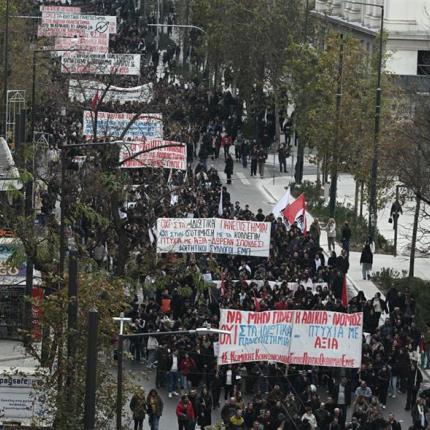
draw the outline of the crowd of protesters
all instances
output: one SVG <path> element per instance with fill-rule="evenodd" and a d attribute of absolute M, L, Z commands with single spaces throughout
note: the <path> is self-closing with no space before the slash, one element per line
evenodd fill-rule
<path fill-rule="evenodd" d="M 362 292 L 350 297 L 346 307 L 341 300 L 343 275 L 348 269 L 347 251 L 340 246 L 339 256 L 332 250 L 331 258 L 326 258 L 315 231 L 306 235 L 294 224 L 288 230 L 282 220 L 260 210 L 255 213 L 246 205 L 231 201 L 228 189 L 223 187 L 223 217 L 271 222 L 271 255 L 270 259 L 224 255 L 189 254 L 184 261 L 171 254 L 161 262 L 165 276 L 162 286 L 153 282 L 156 277 L 148 276 L 144 284 L 145 296 L 142 303 L 136 296 L 131 314 L 135 331 L 165 331 L 196 328 L 207 325 L 218 327 L 220 308 L 260 311 L 274 309 L 328 310 L 342 312 L 364 312 L 364 328 L 362 367 L 356 370 L 294 366 L 262 362 L 217 367 L 214 346 L 217 336 L 191 337 L 149 337 L 146 345 L 136 337 L 129 346 L 136 359 L 156 368 L 156 389 L 166 390 L 168 397 L 180 396 L 177 410 L 179 428 L 190 429 L 211 424 L 212 410 L 220 408 L 221 419 L 229 429 L 368 429 L 398 429 L 399 424 L 390 410 L 390 399 L 405 393 L 404 409 L 412 411 L 413 428 L 427 428 L 427 399 L 418 395 L 423 377 L 418 365 L 427 365 L 426 345 L 415 321 L 415 304 L 412 298 L 394 290 L 389 292 L 385 301 L 378 292 L 374 297 L 366 297 Z M 206 217 L 217 216 L 222 185 L 216 170 L 198 164 L 196 170 L 174 176 L 171 186 L 178 188 L 178 204 L 168 208 L 164 216 L 177 217 Z M 224 280 L 222 292 L 218 284 L 201 281 L 221 279 L 221 273 Z M 288 282 L 300 284 L 297 289 L 289 290 Z M 180 187 L 183 180 L 194 187 Z"/>
<path fill-rule="evenodd" d="M 137 430 L 148 415 L 151 430 L 158 430 L 162 421 L 163 403 L 157 390 L 165 390 L 169 398 L 178 397 L 176 412 L 179 430 L 194 430 L 197 425 L 203 428 L 212 424 L 212 410 L 218 410 L 227 429 L 278 430 L 295 429 L 352 430 L 400 430 L 400 424 L 390 410 L 390 400 L 405 393 L 405 410 L 411 410 L 413 429 L 427 429 L 428 398 L 420 390 L 423 377 L 420 368 L 430 364 L 427 341 L 416 326 L 414 299 L 392 289 L 384 300 L 380 294 L 367 298 L 362 292 L 350 297 L 347 304 L 342 302 L 343 279 L 348 270 L 348 235 L 342 233 L 342 245 L 337 252 L 332 227 L 328 227 L 330 258 L 319 245 L 320 228 L 316 226 L 306 235 L 295 223 L 287 228 L 283 220 L 261 210 L 254 213 L 246 203 L 232 200 L 210 160 L 224 156 L 228 186 L 234 169 L 233 157 L 246 169 L 250 161 L 250 175 L 264 177 L 264 165 L 274 133 L 273 120 L 259 131 L 258 142 L 245 139 L 242 132 L 242 103 L 230 93 L 207 92 L 197 82 L 172 84 L 164 78 L 156 89 L 165 101 L 173 96 L 162 91 L 173 87 L 176 109 L 170 114 L 178 120 L 194 125 L 187 128 L 188 161 L 198 158 L 196 167 L 174 175 L 160 187 L 159 195 L 169 194 L 168 200 L 161 200 L 158 217 L 219 217 L 220 194 L 222 189 L 222 217 L 270 222 L 271 226 L 271 250 L 269 259 L 228 255 L 187 254 L 184 259 L 172 254 L 160 259 L 156 268 L 142 280 L 144 295 L 133 300 L 129 314 L 133 320 L 132 329 L 136 332 L 168 331 L 208 326 L 218 327 L 221 307 L 255 311 L 292 309 L 364 312 L 364 332 L 361 368 L 356 370 L 285 365 L 271 362 L 257 362 L 217 367 L 215 354 L 216 336 L 189 337 L 175 336 L 133 337 L 129 347 L 136 361 L 142 361 L 156 372 L 156 388 L 147 395 L 142 391 L 135 394 L 130 405 Z M 137 25 L 131 2 L 94 0 L 88 4 L 88 12 L 120 16 L 120 33 L 110 41 L 115 52 L 141 53 L 155 74 L 161 56 L 170 74 L 181 53 L 175 48 L 161 53 L 154 42 L 154 31 Z M 53 134 L 55 142 L 80 140 L 82 110 L 61 115 L 53 107 L 45 106 L 38 113 L 36 129 Z M 286 125 L 286 144 L 278 149 L 279 168 L 285 173 L 290 149 Z M 133 229 L 133 211 L 138 210 L 138 206 L 123 211 Z M 166 22 L 176 22 L 173 4 L 167 15 Z M 121 106 L 121 111 L 134 112 L 138 106 L 127 104 Z M 118 105 L 106 103 L 103 110 L 118 111 Z M 151 242 L 148 233 L 142 231 L 142 241 Z M 223 278 L 223 289 L 211 281 Z M 138 84 L 126 77 L 123 85 Z M 289 282 L 297 283 L 298 287 L 290 290 Z M 366 265 L 362 276 L 367 278 L 369 270 Z M 369 254 L 362 262 L 369 264 Z M 174 205 L 169 195 L 175 194 Z"/>

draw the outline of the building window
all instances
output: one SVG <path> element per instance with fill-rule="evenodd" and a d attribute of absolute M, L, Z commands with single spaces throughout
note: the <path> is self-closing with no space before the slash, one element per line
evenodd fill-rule
<path fill-rule="evenodd" d="M 430 77 L 430 50 L 425 50 L 427 51 L 418 51 L 418 55 L 417 74 L 420 75 L 429 75 Z"/>

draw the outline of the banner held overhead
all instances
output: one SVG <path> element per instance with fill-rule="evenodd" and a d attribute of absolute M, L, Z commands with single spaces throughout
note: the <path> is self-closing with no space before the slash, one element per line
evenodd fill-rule
<path fill-rule="evenodd" d="M 157 247 L 157 253 L 209 253 L 263 257 L 269 257 L 270 241 L 270 223 L 266 222 L 245 221 L 214 218 L 158 218 L 157 223 L 158 234 Z"/>
<path fill-rule="evenodd" d="M 289 364 L 334 367 L 357 368 L 361 367 L 363 313 L 348 314 L 344 313 L 327 311 L 287 310 L 256 312 L 226 309 L 221 309 L 220 329 L 230 331 L 229 335 L 220 335 L 218 365 L 257 361 L 273 361 Z"/>
<path fill-rule="evenodd" d="M 134 142 L 121 146 L 120 158 L 121 168 L 141 168 L 145 167 L 162 168 L 185 170 L 187 169 L 187 154 L 186 145 L 183 143 L 176 142 L 157 139 L 153 139 L 142 142 Z M 128 159 L 137 153 L 136 157 Z"/>
<path fill-rule="evenodd" d="M 130 113 L 122 113 L 101 112 L 97 112 L 97 136 L 106 138 L 113 137 L 120 138 L 128 126 L 124 139 L 129 141 L 148 139 L 162 139 L 163 135 L 163 129 L 162 114 L 154 113 L 155 114 L 141 113 L 135 121 L 136 114 Z M 93 111 L 84 111 L 83 122 L 83 131 L 84 137 L 89 139 L 93 137 L 94 128 L 93 128 L 95 117 Z M 130 124 L 134 119 L 134 123 Z"/>

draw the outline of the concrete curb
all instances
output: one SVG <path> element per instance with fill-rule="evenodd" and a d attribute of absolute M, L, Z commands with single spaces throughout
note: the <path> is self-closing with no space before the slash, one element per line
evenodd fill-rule
<path fill-rule="evenodd" d="M 24 360 L 30 357 L 28 355 L 24 355 L 20 354 L 22 355 L 13 356 L 1 357 L 0 359 L 0 363 L 3 362 L 13 361 L 20 360 Z"/>

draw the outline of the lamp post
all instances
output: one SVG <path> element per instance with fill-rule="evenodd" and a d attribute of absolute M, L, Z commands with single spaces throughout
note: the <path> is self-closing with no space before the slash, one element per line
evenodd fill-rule
<path fill-rule="evenodd" d="M 4 51 L 3 55 L 4 59 L 3 80 L 4 89 L 3 96 L 3 102 L 2 104 L 5 109 L 4 116 L 4 135 L 7 141 L 7 135 L 6 137 L 7 129 L 7 101 L 8 79 L 8 70 L 9 48 L 9 20 L 10 4 L 10 0 L 6 0 L 5 18 L 4 35 Z"/>
<path fill-rule="evenodd" d="M 117 364 L 117 395 L 116 404 L 117 408 L 116 417 L 116 430 L 122 430 L 122 394 L 123 354 L 123 339 L 127 337 L 128 338 L 139 337 L 160 336 L 189 335 L 193 336 L 193 335 L 224 334 L 229 335 L 230 331 L 212 328 L 210 327 L 202 327 L 191 330 L 168 331 L 164 332 L 154 332 L 130 334 L 123 335 L 124 323 L 130 322 L 131 318 L 124 317 L 124 313 L 120 313 L 120 317 L 113 317 L 114 321 L 120 322 L 120 327 L 118 339 Z"/>
<path fill-rule="evenodd" d="M 346 3 L 354 4 L 377 7 L 381 9 L 380 24 L 379 56 L 378 60 L 377 81 L 375 103 L 375 116 L 374 125 L 373 150 L 370 184 L 369 211 L 369 216 L 368 229 L 369 235 L 374 241 L 377 227 L 377 188 L 378 166 L 379 150 L 380 128 L 381 100 L 382 96 L 381 81 L 383 57 L 383 42 L 384 20 L 384 5 L 372 3 L 351 1 L 347 1 Z"/>

